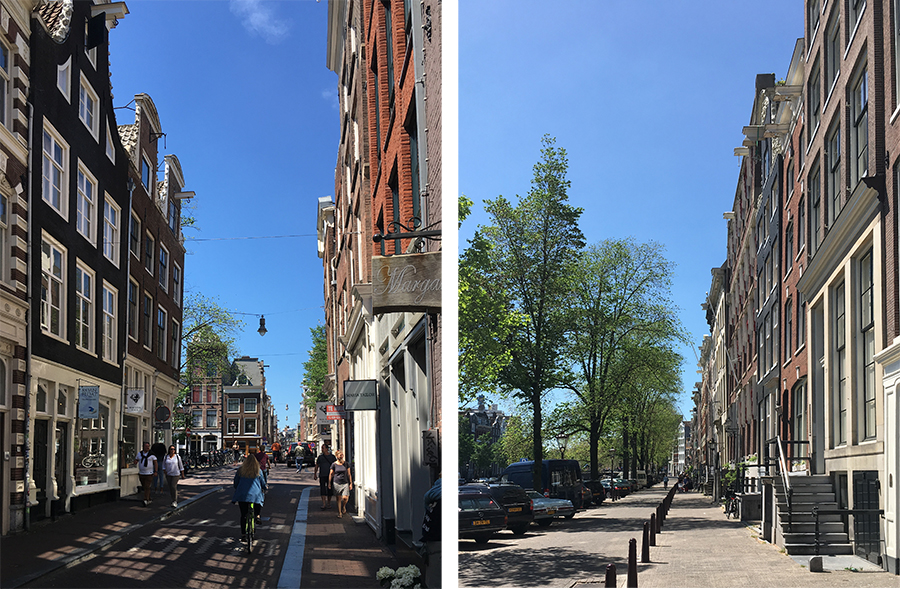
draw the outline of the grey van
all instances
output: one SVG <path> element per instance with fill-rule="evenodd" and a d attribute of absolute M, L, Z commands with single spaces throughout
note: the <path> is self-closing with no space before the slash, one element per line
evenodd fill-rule
<path fill-rule="evenodd" d="M 533 482 L 534 461 L 523 461 L 511 464 L 501 473 L 501 480 L 515 483 L 526 489 L 532 489 L 546 496 L 555 498 L 566 499 L 572 502 L 576 509 L 584 509 L 584 491 L 581 467 L 577 460 L 545 459 L 542 463 L 542 489 L 533 489 Z"/>

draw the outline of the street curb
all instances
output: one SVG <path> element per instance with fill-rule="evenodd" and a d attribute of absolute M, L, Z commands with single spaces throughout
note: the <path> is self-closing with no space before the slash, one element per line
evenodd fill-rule
<path fill-rule="evenodd" d="M 188 506 L 210 495 L 223 490 L 223 485 L 208 490 L 186 500 L 178 505 L 146 521 L 129 526 L 120 531 L 95 542 L 88 546 L 50 564 L 44 570 L 26 575 L 12 581 L 8 589 L 14 589 L 59 570 L 73 566 L 87 559 L 97 552 L 106 549 L 133 532 L 143 527 L 160 521 L 164 521 Z"/>

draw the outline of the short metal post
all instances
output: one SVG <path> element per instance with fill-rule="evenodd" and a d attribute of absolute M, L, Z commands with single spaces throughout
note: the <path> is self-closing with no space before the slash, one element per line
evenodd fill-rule
<path fill-rule="evenodd" d="M 616 588 L 616 568 L 615 564 L 608 564 L 606 570 L 605 582 L 604 587 L 607 588 Z"/>
<path fill-rule="evenodd" d="M 656 526 L 656 533 L 661 533 L 662 525 L 661 509 L 661 505 L 656 506 L 656 516 L 655 520 Z"/>
<path fill-rule="evenodd" d="M 820 547 L 819 534 L 820 530 L 819 523 L 819 506 L 814 506 L 812 510 L 815 518 L 815 554 L 817 557 L 820 553 Z"/>
<path fill-rule="evenodd" d="M 632 538 L 629 542 L 629 546 L 628 567 L 626 587 L 629 588 L 638 588 L 637 579 L 637 552 L 636 539 Z"/>
<path fill-rule="evenodd" d="M 642 563 L 650 563 L 649 538 L 649 522 L 645 521 L 643 525 L 642 547 L 641 560 Z"/>
<path fill-rule="evenodd" d="M 656 514 L 652 512 L 650 519 L 650 546 L 656 546 L 656 529 L 657 525 L 656 518 Z"/>

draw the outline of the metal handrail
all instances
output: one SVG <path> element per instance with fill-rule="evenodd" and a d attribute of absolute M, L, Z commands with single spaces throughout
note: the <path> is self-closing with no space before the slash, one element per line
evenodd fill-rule
<path fill-rule="evenodd" d="M 815 555 L 820 555 L 820 544 L 819 537 L 820 533 L 819 520 L 819 514 L 825 514 L 852 515 L 869 513 L 873 513 L 884 516 L 884 509 L 820 509 L 819 506 L 813 506 L 812 511 L 815 518 Z"/>
<path fill-rule="evenodd" d="M 787 521 L 788 529 L 792 531 L 792 494 L 793 492 L 788 475 L 787 465 L 781 438 L 779 434 L 774 438 L 778 452 L 778 459 L 777 463 L 779 468 L 787 499 Z M 770 443 L 774 440 L 769 440 Z"/>

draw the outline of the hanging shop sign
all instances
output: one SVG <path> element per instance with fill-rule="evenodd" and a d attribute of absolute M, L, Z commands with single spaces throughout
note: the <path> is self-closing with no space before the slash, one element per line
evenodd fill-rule
<path fill-rule="evenodd" d="M 417 312 L 441 308 L 442 285 L 441 262 L 441 252 L 429 252 L 428 253 L 388 256 L 374 256 L 372 260 L 373 278 L 373 313 L 396 312 Z"/>
<path fill-rule="evenodd" d="M 144 403 L 144 395 L 145 391 L 142 389 L 136 389 L 128 388 L 126 394 L 126 399 L 125 412 L 129 414 L 139 414 L 143 413 Z"/>
<path fill-rule="evenodd" d="M 343 384 L 344 400 L 344 410 L 349 411 L 377 410 L 377 386 L 375 380 L 345 380 Z"/>
<path fill-rule="evenodd" d="M 342 420 L 346 418 L 344 407 L 339 405 L 332 405 L 330 404 L 326 406 L 326 416 L 327 420 Z"/>
<path fill-rule="evenodd" d="M 99 406 L 100 390 L 99 386 L 78 386 L 79 395 L 78 400 L 79 404 L 78 415 L 79 419 L 93 419 L 98 417 L 99 413 Z"/>
<path fill-rule="evenodd" d="M 316 419 L 318 424 L 324 424 L 327 420 L 326 409 L 330 403 L 326 402 L 316 402 Z"/>

